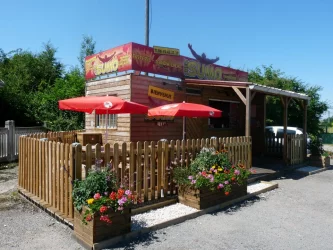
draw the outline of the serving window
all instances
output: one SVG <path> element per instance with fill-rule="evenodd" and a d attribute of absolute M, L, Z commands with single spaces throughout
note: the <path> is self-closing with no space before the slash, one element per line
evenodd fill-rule
<path fill-rule="evenodd" d="M 222 116 L 217 118 L 209 118 L 208 123 L 209 127 L 212 128 L 224 128 L 235 129 L 240 127 L 240 116 L 239 107 L 240 103 L 236 101 L 222 100 L 210 99 L 209 102 L 209 106 L 217 109 L 222 111 Z"/>

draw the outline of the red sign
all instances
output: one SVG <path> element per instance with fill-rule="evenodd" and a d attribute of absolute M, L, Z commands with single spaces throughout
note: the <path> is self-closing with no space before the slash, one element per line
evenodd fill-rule
<path fill-rule="evenodd" d="M 248 80 L 248 73 L 246 72 L 212 64 L 203 64 L 196 60 L 187 57 L 181 56 L 159 54 L 155 54 L 153 48 L 135 43 L 131 43 L 93 55 L 86 57 L 86 61 L 85 65 L 86 69 L 86 79 L 91 79 L 97 76 L 114 72 L 119 72 L 127 70 L 133 70 L 146 72 L 168 76 L 179 78 L 189 78 L 211 80 L 223 80 L 246 81 Z"/>

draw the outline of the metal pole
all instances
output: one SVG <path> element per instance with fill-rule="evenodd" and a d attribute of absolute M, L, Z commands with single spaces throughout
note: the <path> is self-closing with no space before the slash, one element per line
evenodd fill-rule
<path fill-rule="evenodd" d="M 186 119 L 184 115 L 183 117 L 183 140 L 187 139 L 186 138 Z"/>
<path fill-rule="evenodd" d="M 148 46 L 149 46 L 149 0 L 146 0 L 146 12 L 145 27 L 145 45 Z"/>

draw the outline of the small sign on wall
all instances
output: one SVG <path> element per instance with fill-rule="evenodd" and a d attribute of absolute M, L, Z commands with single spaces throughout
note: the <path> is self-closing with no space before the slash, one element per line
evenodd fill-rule
<path fill-rule="evenodd" d="M 174 100 L 174 92 L 160 88 L 153 86 L 150 85 L 148 91 L 148 96 L 159 99 L 171 102 L 175 101 Z"/>

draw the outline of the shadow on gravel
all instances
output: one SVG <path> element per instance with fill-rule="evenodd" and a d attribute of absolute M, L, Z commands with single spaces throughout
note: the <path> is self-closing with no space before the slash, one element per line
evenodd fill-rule
<path fill-rule="evenodd" d="M 292 171 L 286 171 L 280 175 L 282 176 L 276 179 L 286 179 L 299 180 L 308 176 L 309 176 L 309 174 L 305 172 L 302 172 L 294 170 Z M 332 171 L 333 169 L 331 165 L 329 169 L 328 167 L 324 172 L 328 171 Z M 318 172 L 311 175 L 315 175 L 321 173 L 323 172 Z"/>
<path fill-rule="evenodd" d="M 251 198 L 238 203 L 236 203 L 234 204 L 219 210 L 213 212 L 208 214 L 215 216 L 216 216 L 221 212 L 228 215 L 231 215 L 235 213 L 244 207 L 248 207 L 253 205 L 255 203 L 266 199 L 263 197 L 255 196 Z"/>
<path fill-rule="evenodd" d="M 113 249 L 117 248 L 127 250 L 134 250 L 136 245 L 139 244 L 142 246 L 148 246 L 155 242 L 161 242 L 161 240 L 159 240 L 159 237 L 155 236 L 155 232 L 150 232 L 152 233 L 147 233 L 142 235 L 135 239 L 130 241 L 125 241 L 113 246 L 114 247 L 108 249 Z"/>

